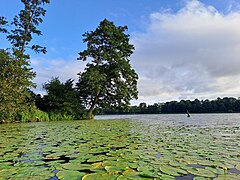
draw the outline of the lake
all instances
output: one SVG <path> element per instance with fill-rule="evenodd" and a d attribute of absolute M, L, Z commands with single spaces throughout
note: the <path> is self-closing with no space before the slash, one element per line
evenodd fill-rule
<path fill-rule="evenodd" d="M 148 114 L 128 115 L 100 115 L 95 117 L 95 119 L 126 119 L 137 120 L 141 120 L 150 124 L 154 123 L 169 123 L 173 125 L 187 125 L 192 126 L 207 127 L 211 126 L 212 127 L 225 127 L 225 126 L 229 127 L 236 126 L 240 126 L 240 113 L 225 113 L 221 114 L 191 114 L 191 118 L 188 118 L 186 114 Z"/>
<path fill-rule="evenodd" d="M 179 179 L 193 179 L 197 180 L 206 179 L 240 179 L 240 114 L 192 114 L 189 119 L 186 114 L 161 115 L 139 115 L 95 116 L 96 120 L 90 121 L 71 121 L 45 122 L 21 124 L 6 124 L 0 125 L 0 179 L 49 179 L 53 180 L 62 179 L 94 179 L 98 180 L 105 179 Z"/>

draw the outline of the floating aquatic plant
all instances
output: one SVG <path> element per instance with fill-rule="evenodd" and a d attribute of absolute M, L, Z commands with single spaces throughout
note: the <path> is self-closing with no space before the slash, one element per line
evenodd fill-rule
<path fill-rule="evenodd" d="M 174 179 L 177 177 L 191 177 L 197 180 L 208 178 L 213 179 L 240 179 L 240 134 L 239 127 L 202 127 L 190 126 L 168 123 L 155 123 L 133 120 L 98 120 L 96 121 L 80 121 L 52 122 L 24 124 L 9 124 L 0 126 L 0 179 L 35 179 L 33 178 L 49 179 L 53 177 L 56 179 L 82 179 L 86 180 L 97 179 Z"/>

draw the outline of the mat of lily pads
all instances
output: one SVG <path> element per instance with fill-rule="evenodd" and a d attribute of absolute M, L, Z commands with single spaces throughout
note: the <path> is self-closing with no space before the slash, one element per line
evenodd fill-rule
<path fill-rule="evenodd" d="M 92 121 L 80 121 L 36 123 L 0 125 L 0 180 L 9 179 L 15 180 L 20 179 L 48 179 L 52 180 L 63 179 L 104 180 L 147 179 L 192 179 L 196 180 L 209 179 L 226 179 L 235 180 L 240 179 L 240 126 L 222 127 L 203 127 L 184 125 L 176 125 L 169 123 L 153 123 L 135 120 L 94 120 Z"/>

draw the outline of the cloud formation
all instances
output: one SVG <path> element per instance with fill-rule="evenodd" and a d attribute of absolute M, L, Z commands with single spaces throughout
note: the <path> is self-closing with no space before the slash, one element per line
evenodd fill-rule
<path fill-rule="evenodd" d="M 78 58 L 73 58 L 68 60 L 58 59 L 49 60 L 45 59 L 37 60 L 32 60 L 31 63 L 33 69 L 37 74 L 36 79 L 35 77 L 34 81 L 37 85 L 37 89 L 34 91 L 37 93 L 44 94 L 43 88 L 42 87 L 44 83 L 52 79 L 50 78 L 58 77 L 63 82 L 64 82 L 69 79 L 73 79 L 75 80 L 79 79 L 77 74 L 85 68 L 85 62 L 81 62 L 76 60 Z"/>
<path fill-rule="evenodd" d="M 131 59 L 133 65 L 140 77 L 139 84 L 139 101 L 154 102 L 183 99 L 191 99 L 198 98 L 203 99 L 207 98 L 211 99 L 220 96 L 231 96 L 240 97 L 240 34 L 240 11 L 231 11 L 224 14 L 220 12 L 212 6 L 208 6 L 196 0 L 187 2 L 185 7 L 173 14 L 171 11 L 157 12 L 152 13 L 149 17 L 150 22 L 145 33 L 135 33 L 132 37 L 132 42 L 136 49 Z"/>

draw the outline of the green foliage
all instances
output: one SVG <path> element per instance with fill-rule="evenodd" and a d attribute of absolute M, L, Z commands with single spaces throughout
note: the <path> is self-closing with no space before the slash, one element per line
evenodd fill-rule
<path fill-rule="evenodd" d="M 1 144 L 0 153 L 0 179 L 54 179 L 85 179 L 102 180 L 121 179 L 125 180 L 130 179 L 152 180 L 157 179 L 187 179 L 187 177 L 198 179 L 226 179 L 231 180 L 240 178 L 239 170 L 240 168 L 239 145 L 239 128 L 237 116 L 231 117 L 228 124 L 218 122 L 224 122 L 226 116 L 219 115 L 210 122 L 204 125 L 200 122 L 191 124 L 173 123 L 173 116 L 167 116 L 163 119 L 146 119 L 147 123 L 143 121 L 130 120 L 100 120 L 87 122 L 83 121 L 73 122 L 65 121 L 53 123 L 44 123 L 24 124 L 17 126 L 12 124 L 1 126 L 0 131 L 0 140 Z M 210 116 L 204 116 L 199 119 L 204 121 Z M 219 124 L 212 127 L 212 123 Z"/>
<path fill-rule="evenodd" d="M 49 116 L 50 121 L 54 121 L 69 120 L 73 120 L 75 117 L 72 115 L 57 113 L 51 112 L 50 111 Z"/>
<path fill-rule="evenodd" d="M 2 32 L 3 33 L 7 33 L 8 32 L 5 26 L 8 22 L 7 21 L 5 18 L 5 17 L 0 16 L 0 34 Z"/>
<path fill-rule="evenodd" d="M 164 103 L 155 103 L 152 105 L 148 105 L 144 102 L 139 104 L 139 106 L 131 106 L 126 109 L 122 110 L 123 109 L 103 108 L 97 108 L 95 112 L 97 113 L 95 114 L 149 114 L 170 113 L 186 113 L 188 109 L 189 113 L 239 113 L 240 111 L 240 98 L 237 99 L 232 97 L 225 97 L 223 98 L 219 98 L 211 100 L 205 99 L 207 100 L 201 100 L 196 99 L 192 101 L 190 100 L 172 101 Z"/>
<path fill-rule="evenodd" d="M 80 57 L 77 59 L 85 61 L 89 58 L 92 60 L 87 65 L 84 72 L 79 72 L 79 80 L 77 84 L 78 89 L 80 97 L 85 104 L 88 109 L 88 113 L 87 118 L 90 119 L 92 112 L 96 106 L 101 107 L 121 107 L 129 105 L 129 101 L 132 99 L 137 99 L 138 94 L 137 87 L 137 82 L 138 76 L 132 68 L 129 62 L 129 58 L 132 53 L 134 49 L 133 45 L 129 44 L 129 35 L 124 34 L 128 27 L 124 26 L 116 27 L 113 22 L 111 22 L 105 19 L 100 24 L 98 28 L 94 31 L 88 32 L 83 35 L 85 37 L 84 42 L 87 42 L 87 49 L 79 53 Z"/>
<path fill-rule="evenodd" d="M 68 80 L 64 83 L 60 82 L 59 78 L 54 78 L 49 81 L 49 82 L 45 83 L 43 87 L 47 91 L 47 95 L 46 95 L 42 98 L 39 96 L 36 97 L 36 104 L 38 108 L 42 110 L 47 112 L 51 112 L 57 114 L 57 116 L 63 116 L 63 117 L 67 116 L 71 116 L 71 119 L 80 119 L 82 113 L 83 107 L 82 107 L 78 97 L 77 91 L 74 89 L 73 84 L 73 80 L 71 79 Z M 60 119 L 57 117 L 53 117 L 53 119 Z"/>
<path fill-rule="evenodd" d="M 33 34 L 37 35 L 41 35 L 41 31 L 37 29 L 37 26 L 43 21 L 41 16 L 45 16 L 46 11 L 42 6 L 50 2 L 48 1 L 50 0 L 21 0 L 21 1 L 24 5 L 24 9 L 20 11 L 18 15 L 14 17 L 13 22 L 10 24 L 14 26 L 14 27 L 15 28 L 10 31 L 10 33 L 7 37 L 7 38 L 11 43 L 14 49 L 21 52 L 23 55 L 25 51 L 25 49 L 29 44 L 32 39 Z M 36 52 L 38 53 L 39 52 L 46 53 L 46 48 L 38 45 L 32 45 L 30 48 Z"/>
<path fill-rule="evenodd" d="M 33 87 L 34 85 L 31 80 L 35 75 L 31 68 L 28 67 L 29 63 L 25 59 L 19 58 L 13 56 L 9 53 L 4 50 L 0 50 L 0 120 L 7 120 L 12 121 L 16 120 L 17 114 L 24 111 L 28 111 L 31 105 L 30 103 L 27 103 L 27 100 L 30 96 L 28 89 L 29 87 Z"/>
<path fill-rule="evenodd" d="M 21 120 L 20 118 L 21 122 L 39 121 L 49 121 L 49 115 L 47 113 L 37 109 L 33 109 L 35 110 L 32 110 L 28 112 L 21 112 L 20 114 Z"/>
<path fill-rule="evenodd" d="M 178 102 L 176 101 L 166 102 L 166 103 L 162 105 L 162 113 L 186 113 L 186 109 L 187 110 L 191 113 L 225 113 L 240 112 L 240 100 L 232 97 L 226 97 L 222 98 L 218 98 L 210 101 L 209 99 L 199 101 L 201 100 L 196 99 L 192 101 L 188 100 L 182 100 Z"/>
<path fill-rule="evenodd" d="M 4 17 L 0 17 L 0 32 L 7 33 L 7 38 L 12 46 L 6 50 L 2 49 L 0 51 L 0 120 L 8 121 L 12 121 L 19 120 L 23 117 L 23 121 L 30 119 L 32 119 L 36 112 L 31 112 L 34 106 L 31 100 L 31 94 L 28 89 L 34 87 L 32 80 L 35 76 L 35 74 L 30 67 L 29 60 L 30 56 L 25 53 L 25 49 L 29 47 L 29 43 L 32 41 L 32 34 L 41 35 L 41 31 L 36 28 L 42 21 L 41 17 L 45 15 L 46 11 L 41 7 L 50 1 L 48 0 L 21 0 L 24 6 L 24 9 L 20 11 L 18 15 L 14 17 L 13 21 L 10 26 L 7 21 Z M 41 52 L 45 53 L 47 49 L 37 45 L 32 45 L 30 48 L 37 52 Z"/>
<path fill-rule="evenodd" d="M 28 89 L 34 87 L 32 80 L 35 76 L 35 74 L 30 67 L 29 60 L 30 56 L 25 53 L 25 49 L 28 48 L 34 34 L 41 35 L 41 31 L 36 28 L 43 21 L 41 16 L 44 16 L 46 12 L 42 6 L 49 2 L 49 0 L 21 0 L 24 6 L 24 9 L 20 11 L 18 15 L 14 17 L 13 21 L 10 26 L 7 21 L 4 17 L 0 17 L 0 32 L 7 34 L 7 38 L 12 46 L 6 50 L 2 49 L 0 51 L 0 120 L 8 121 L 12 121 L 19 120 L 21 113 L 26 114 L 22 117 L 29 116 L 30 119 L 32 114 L 31 110 L 34 106 L 30 99 L 31 99 L 31 94 Z M 42 47 L 38 45 L 33 45 L 29 48 L 37 52 L 41 52 L 46 53 L 46 48 Z"/>

